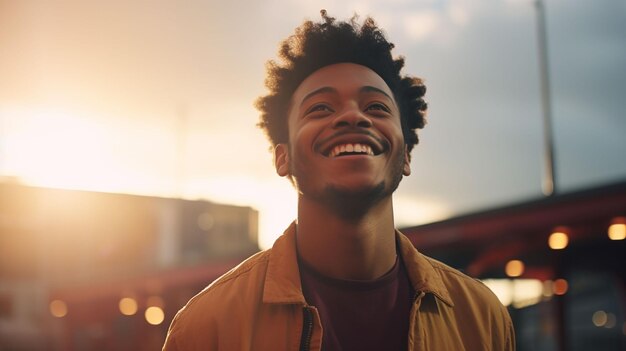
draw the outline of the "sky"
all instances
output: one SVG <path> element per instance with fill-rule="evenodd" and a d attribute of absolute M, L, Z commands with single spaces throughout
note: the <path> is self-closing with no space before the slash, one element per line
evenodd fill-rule
<path fill-rule="evenodd" d="M 412 175 L 404 179 L 394 197 L 397 226 L 416 225 L 468 213 L 540 198 L 543 156 L 542 117 L 537 41 L 537 15 L 533 0 L 473 0 L 306 1 L 302 0 L 234 1 L 75 1 L 0 0 L 0 173 L 33 185 L 195 199 L 255 207 L 260 213 L 260 246 L 266 249 L 296 215 L 296 194 L 289 182 L 275 174 L 268 142 L 256 125 L 259 116 L 252 103 L 264 93 L 265 61 L 276 58 L 278 46 L 305 19 L 318 20 L 322 8 L 337 19 L 371 15 L 395 45 L 394 54 L 406 57 L 404 73 L 424 78 L 427 86 L 428 122 L 412 155 Z M 626 77 L 626 1 L 545 0 L 557 192 L 564 193 L 626 180 L 626 101 L 623 97 Z"/>

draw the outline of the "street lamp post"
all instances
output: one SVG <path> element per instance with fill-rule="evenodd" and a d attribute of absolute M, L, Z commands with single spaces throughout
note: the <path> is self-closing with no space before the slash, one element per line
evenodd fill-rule
<path fill-rule="evenodd" d="M 536 0 L 535 5 L 537 17 L 538 54 L 539 58 L 541 98 L 543 119 L 544 158 L 544 163 L 542 185 L 542 190 L 545 196 L 551 196 L 555 194 L 557 189 L 556 184 L 556 177 L 554 155 L 554 147 L 552 127 L 552 117 L 550 87 L 547 46 L 546 24 L 545 15 L 545 6 L 543 0 Z"/>

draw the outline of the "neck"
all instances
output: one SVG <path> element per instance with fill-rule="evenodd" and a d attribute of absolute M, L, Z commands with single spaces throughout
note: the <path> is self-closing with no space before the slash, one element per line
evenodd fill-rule
<path fill-rule="evenodd" d="M 395 234 L 391 196 L 384 199 L 358 217 L 345 218 L 327 206 L 300 196 L 298 203 L 297 245 L 298 253 L 301 259 L 317 271 L 327 276 L 340 279 L 361 280 L 373 280 L 383 275 L 393 267 L 396 259 Z"/>

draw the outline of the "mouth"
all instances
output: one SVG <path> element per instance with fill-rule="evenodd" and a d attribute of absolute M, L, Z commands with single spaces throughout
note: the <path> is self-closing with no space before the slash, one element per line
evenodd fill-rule
<path fill-rule="evenodd" d="M 346 156 L 362 155 L 363 156 L 377 156 L 385 152 L 387 144 L 370 135 L 363 135 L 365 134 L 353 135 L 344 135 L 331 139 L 335 139 L 318 149 L 322 155 L 328 158 L 336 158 Z"/>
<path fill-rule="evenodd" d="M 361 143 L 342 143 L 334 146 L 324 155 L 327 157 L 332 158 L 353 155 L 361 155 L 374 156 L 376 155 L 373 148 L 369 145 Z"/>

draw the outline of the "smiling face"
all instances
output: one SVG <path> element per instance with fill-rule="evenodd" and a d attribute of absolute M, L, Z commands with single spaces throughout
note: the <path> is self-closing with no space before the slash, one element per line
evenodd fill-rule
<path fill-rule="evenodd" d="M 325 202 L 332 206 L 344 206 L 346 201 L 373 203 L 391 194 L 397 187 L 402 176 L 410 174 L 409 159 L 402 132 L 399 110 L 390 89 L 381 77 L 367 67 L 350 63 L 340 63 L 323 67 L 306 78 L 293 94 L 288 116 L 289 144 L 280 144 L 275 148 L 276 171 L 282 176 L 291 176 L 301 196 Z"/>

